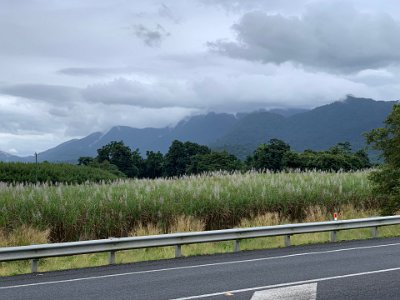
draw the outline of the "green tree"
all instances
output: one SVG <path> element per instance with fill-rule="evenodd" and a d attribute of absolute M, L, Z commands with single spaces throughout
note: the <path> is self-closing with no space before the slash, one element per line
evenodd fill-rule
<path fill-rule="evenodd" d="M 364 150 L 360 150 L 355 153 L 351 152 L 351 146 L 349 142 L 343 142 L 345 143 L 340 143 L 332 147 L 327 151 L 315 152 L 317 151 L 306 150 L 302 153 L 298 153 L 291 151 L 284 152 L 283 163 L 284 168 L 306 170 L 310 170 L 337 171 L 341 170 L 345 171 L 365 169 L 371 167 L 368 155 Z"/>
<path fill-rule="evenodd" d="M 361 149 L 354 153 L 354 156 L 358 159 L 360 163 L 360 168 L 358 169 L 364 169 L 372 167 L 372 165 L 370 161 L 369 157 L 367 153 L 364 149 Z"/>
<path fill-rule="evenodd" d="M 133 151 L 131 151 L 131 157 L 133 165 L 137 168 L 137 173 L 135 177 L 139 177 L 139 178 L 143 177 L 145 165 L 145 162 L 140 153 L 139 149 L 138 148 Z"/>
<path fill-rule="evenodd" d="M 252 167 L 259 170 L 267 169 L 275 171 L 279 171 L 283 169 L 284 163 L 283 159 L 286 152 L 290 151 L 290 146 L 281 140 L 277 139 L 271 139 L 268 144 L 262 144 L 255 150 L 254 155 L 252 160 Z"/>
<path fill-rule="evenodd" d="M 392 214 L 400 209 L 400 104 L 395 104 L 391 112 L 385 121 L 385 127 L 375 129 L 366 134 L 367 143 L 372 145 L 373 149 L 381 151 L 384 164 L 371 174 L 370 179 L 374 182 L 375 186 L 374 192 L 381 195 L 387 200 L 383 202 L 382 209 L 383 214 Z"/>
<path fill-rule="evenodd" d="M 164 174 L 164 159 L 163 154 L 159 152 L 147 151 L 146 154 L 146 158 L 144 162 L 144 168 L 143 177 L 150 178 L 155 178 L 162 177 Z"/>
<path fill-rule="evenodd" d="M 351 154 L 351 146 L 350 142 L 341 142 L 336 145 L 330 148 L 328 151 L 329 152 L 332 154 Z"/>
<path fill-rule="evenodd" d="M 177 140 L 174 140 L 171 145 L 168 152 L 165 156 L 165 171 L 167 176 L 181 176 L 186 174 L 186 169 L 189 164 L 192 157 L 198 154 L 207 154 L 212 151 L 206 146 L 205 146 L 190 142 L 183 143 Z"/>
<path fill-rule="evenodd" d="M 78 160 L 78 165 L 84 165 L 86 166 L 93 165 L 95 162 L 96 161 L 95 158 L 91 157 L 80 157 Z"/>
<path fill-rule="evenodd" d="M 225 151 L 219 152 L 214 151 L 204 154 L 198 154 L 191 157 L 190 163 L 187 167 L 187 174 L 198 174 L 206 172 L 218 171 L 222 170 L 227 171 L 241 170 L 241 162 L 233 155 Z"/>
<path fill-rule="evenodd" d="M 291 169 L 300 169 L 302 170 L 306 168 L 305 160 L 303 155 L 299 153 L 291 151 L 286 151 L 288 152 L 285 152 L 282 158 L 282 164 L 284 168 Z"/>
<path fill-rule="evenodd" d="M 113 141 L 108 144 L 97 150 L 98 153 L 97 160 L 100 164 L 107 160 L 111 164 L 116 166 L 119 170 L 127 176 L 132 178 L 140 176 L 140 169 L 141 159 L 137 149 L 133 153 L 130 148 L 123 143 L 123 141 Z"/>
<path fill-rule="evenodd" d="M 119 177 L 119 178 L 123 178 L 126 177 L 126 174 L 122 173 L 118 168 L 116 165 L 112 164 L 107 160 L 103 160 L 100 164 L 97 158 L 89 157 L 80 157 L 78 160 L 78 165 L 83 166 L 88 166 L 94 168 L 101 169 L 109 172 Z"/>
<path fill-rule="evenodd" d="M 177 140 L 174 140 L 169 148 L 169 150 L 166 155 L 165 158 L 165 167 L 166 175 L 169 176 L 177 176 L 182 175 L 185 173 L 186 167 L 186 155 L 185 148 L 183 143 Z"/>
<path fill-rule="evenodd" d="M 349 171 L 353 168 L 350 162 L 345 155 L 339 154 L 340 153 L 335 154 L 327 152 L 319 152 L 321 153 L 316 154 L 313 162 L 315 167 L 314 168 L 319 170 L 332 171 L 338 171 L 342 170 L 345 171 Z"/>

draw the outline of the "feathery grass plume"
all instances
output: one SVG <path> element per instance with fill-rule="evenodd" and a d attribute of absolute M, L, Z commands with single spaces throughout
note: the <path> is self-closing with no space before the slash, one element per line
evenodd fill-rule
<path fill-rule="evenodd" d="M 0 184 L 0 228 L 8 232 L 23 226 L 32 227 L 41 230 L 50 230 L 49 237 L 50 241 L 57 242 L 127 236 L 138 227 L 153 224 L 163 233 L 171 232 L 179 218 L 192 218 L 201 222 L 201 227 L 207 230 L 231 228 L 239 225 L 243 219 L 248 219 L 265 214 L 277 214 L 281 220 L 292 222 L 304 221 L 317 206 L 321 210 L 320 214 L 330 214 L 348 205 L 360 210 L 377 208 L 382 200 L 372 195 L 367 171 L 345 173 L 341 172 L 336 173 L 312 171 L 304 172 L 297 171 L 277 173 L 268 172 L 260 173 L 251 171 L 246 173 L 216 173 L 178 178 L 150 180 L 146 179 L 121 180 L 111 183 L 86 183 L 82 185 L 51 184 L 25 185 L 19 184 L 15 186 Z"/>

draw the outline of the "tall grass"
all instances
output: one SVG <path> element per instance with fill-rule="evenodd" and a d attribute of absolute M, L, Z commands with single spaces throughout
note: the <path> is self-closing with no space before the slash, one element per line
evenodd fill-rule
<path fill-rule="evenodd" d="M 204 224 L 204 229 L 218 229 L 238 226 L 243 219 L 253 219 L 258 216 L 270 213 L 277 214 L 279 218 L 291 221 L 300 221 L 305 219 L 309 208 L 319 206 L 324 215 L 334 211 L 340 211 L 343 206 L 351 205 L 356 209 L 373 209 L 379 206 L 379 199 L 372 195 L 367 171 L 348 173 L 308 172 L 273 173 L 219 174 L 207 174 L 176 179 L 132 180 L 120 181 L 108 184 L 60 185 L 41 184 L 37 185 L 16 185 L 0 184 L 0 228 L 6 233 L 25 226 L 44 231 L 49 230 L 49 241 L 70 241 L 123 236 L 127 236 L 141 226 L 145 227 L 152 223 L 161 232 L 169 232 L 179 217 L 193 218 Z"/>

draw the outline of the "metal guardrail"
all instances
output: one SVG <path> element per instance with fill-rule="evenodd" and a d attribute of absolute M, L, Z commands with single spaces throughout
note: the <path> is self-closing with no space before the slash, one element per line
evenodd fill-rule
<path fill-rule="evenodd" d="M 331 241 L 335 243 L 337 231 L 364 228 L 372 228 L 372 237 L 378 237 L 378 226 L 396 225 L 400 223 L 400 216 L 394 216 L 367 218 L 336 221 L 290 224 L 284 225 L 244 228 L 240 228 L 221 230 L 167 234 L 149 236 L 105 239 L 75 242 L 44 244 L 16 247 L 6 247 L 0 248 L 0 262 L 32 259 L 32 265 L 31 269 L 33 273 L 37 272 L 38 264 L 38 260 L 42 258 L 65 256 L 93 253 L 109 252 L 109 264 L 115 264 L 115 251 L 144 248 L 170 246 L 175 246 L 175 256 L 179 258 L 182 254 L 180 246 L 188 244 L 225 241 L 234 240 L 234 252 L 240 251 L 240 240 L 244 239 L 277 236 L 284 236 L 284 240 L 285 246 L 290 246 L 290 239 L 291 235 L 298 234 L 324 232 L 331 231 Z"/>

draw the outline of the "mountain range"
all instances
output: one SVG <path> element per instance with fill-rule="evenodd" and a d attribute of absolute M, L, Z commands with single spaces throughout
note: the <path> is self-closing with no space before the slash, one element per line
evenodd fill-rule
<path fill-rule="evenodd" d="M 340 142 L 349 141 L 355 151 L 365 146 L 363 133 L 375 128 L 383 126 L 383 122 L 392 109 L 393 104 L 397 101 L 377 101 L 370 99 L 348 96 L 345 100 L 336 102 L 309 110 L 296 109 L 292 110 L 261 110 L 250 113 L 231 114 L 221 113 L 211 113 L 191 117 L 180 122 L 175 127 L 157 128 L 145 128 L 141 129 L 124 126 L 116 126 L 104 133 L 98 132 L 93 133 L 83 138 L 70 140 L 46 151 L 39 153 L 39 161 L 60 162 L 76 162 L 80 156 L 96 156 L 97 149 L 112 141 L 122 141 L 133 149 L 139 148 L 143 156 L 148 150 L 167 152 L 169 146 L 173 140 L 190 141 L 209 146 L 213 149 L 220 150 L 226 150 L 242 159 L 253 152 L 259 144 L 268 142 L 272 138 L 279 138 L 290 144 L 294 150 L 301 151 L 306 149 L 319 150 L 324 150 Z M 20 157 L 5 153 L 0 151 L 0 161 L 34 161 L 33 157 Z"/>
<path fill-rule="evenodd" d="M 17 156 L 1 151 L 0 152 L 0 161 L 8 162 L 13 161 L 20 161 L 22 162 L 27 160 L 29 158 L 25 158 Z"/>

